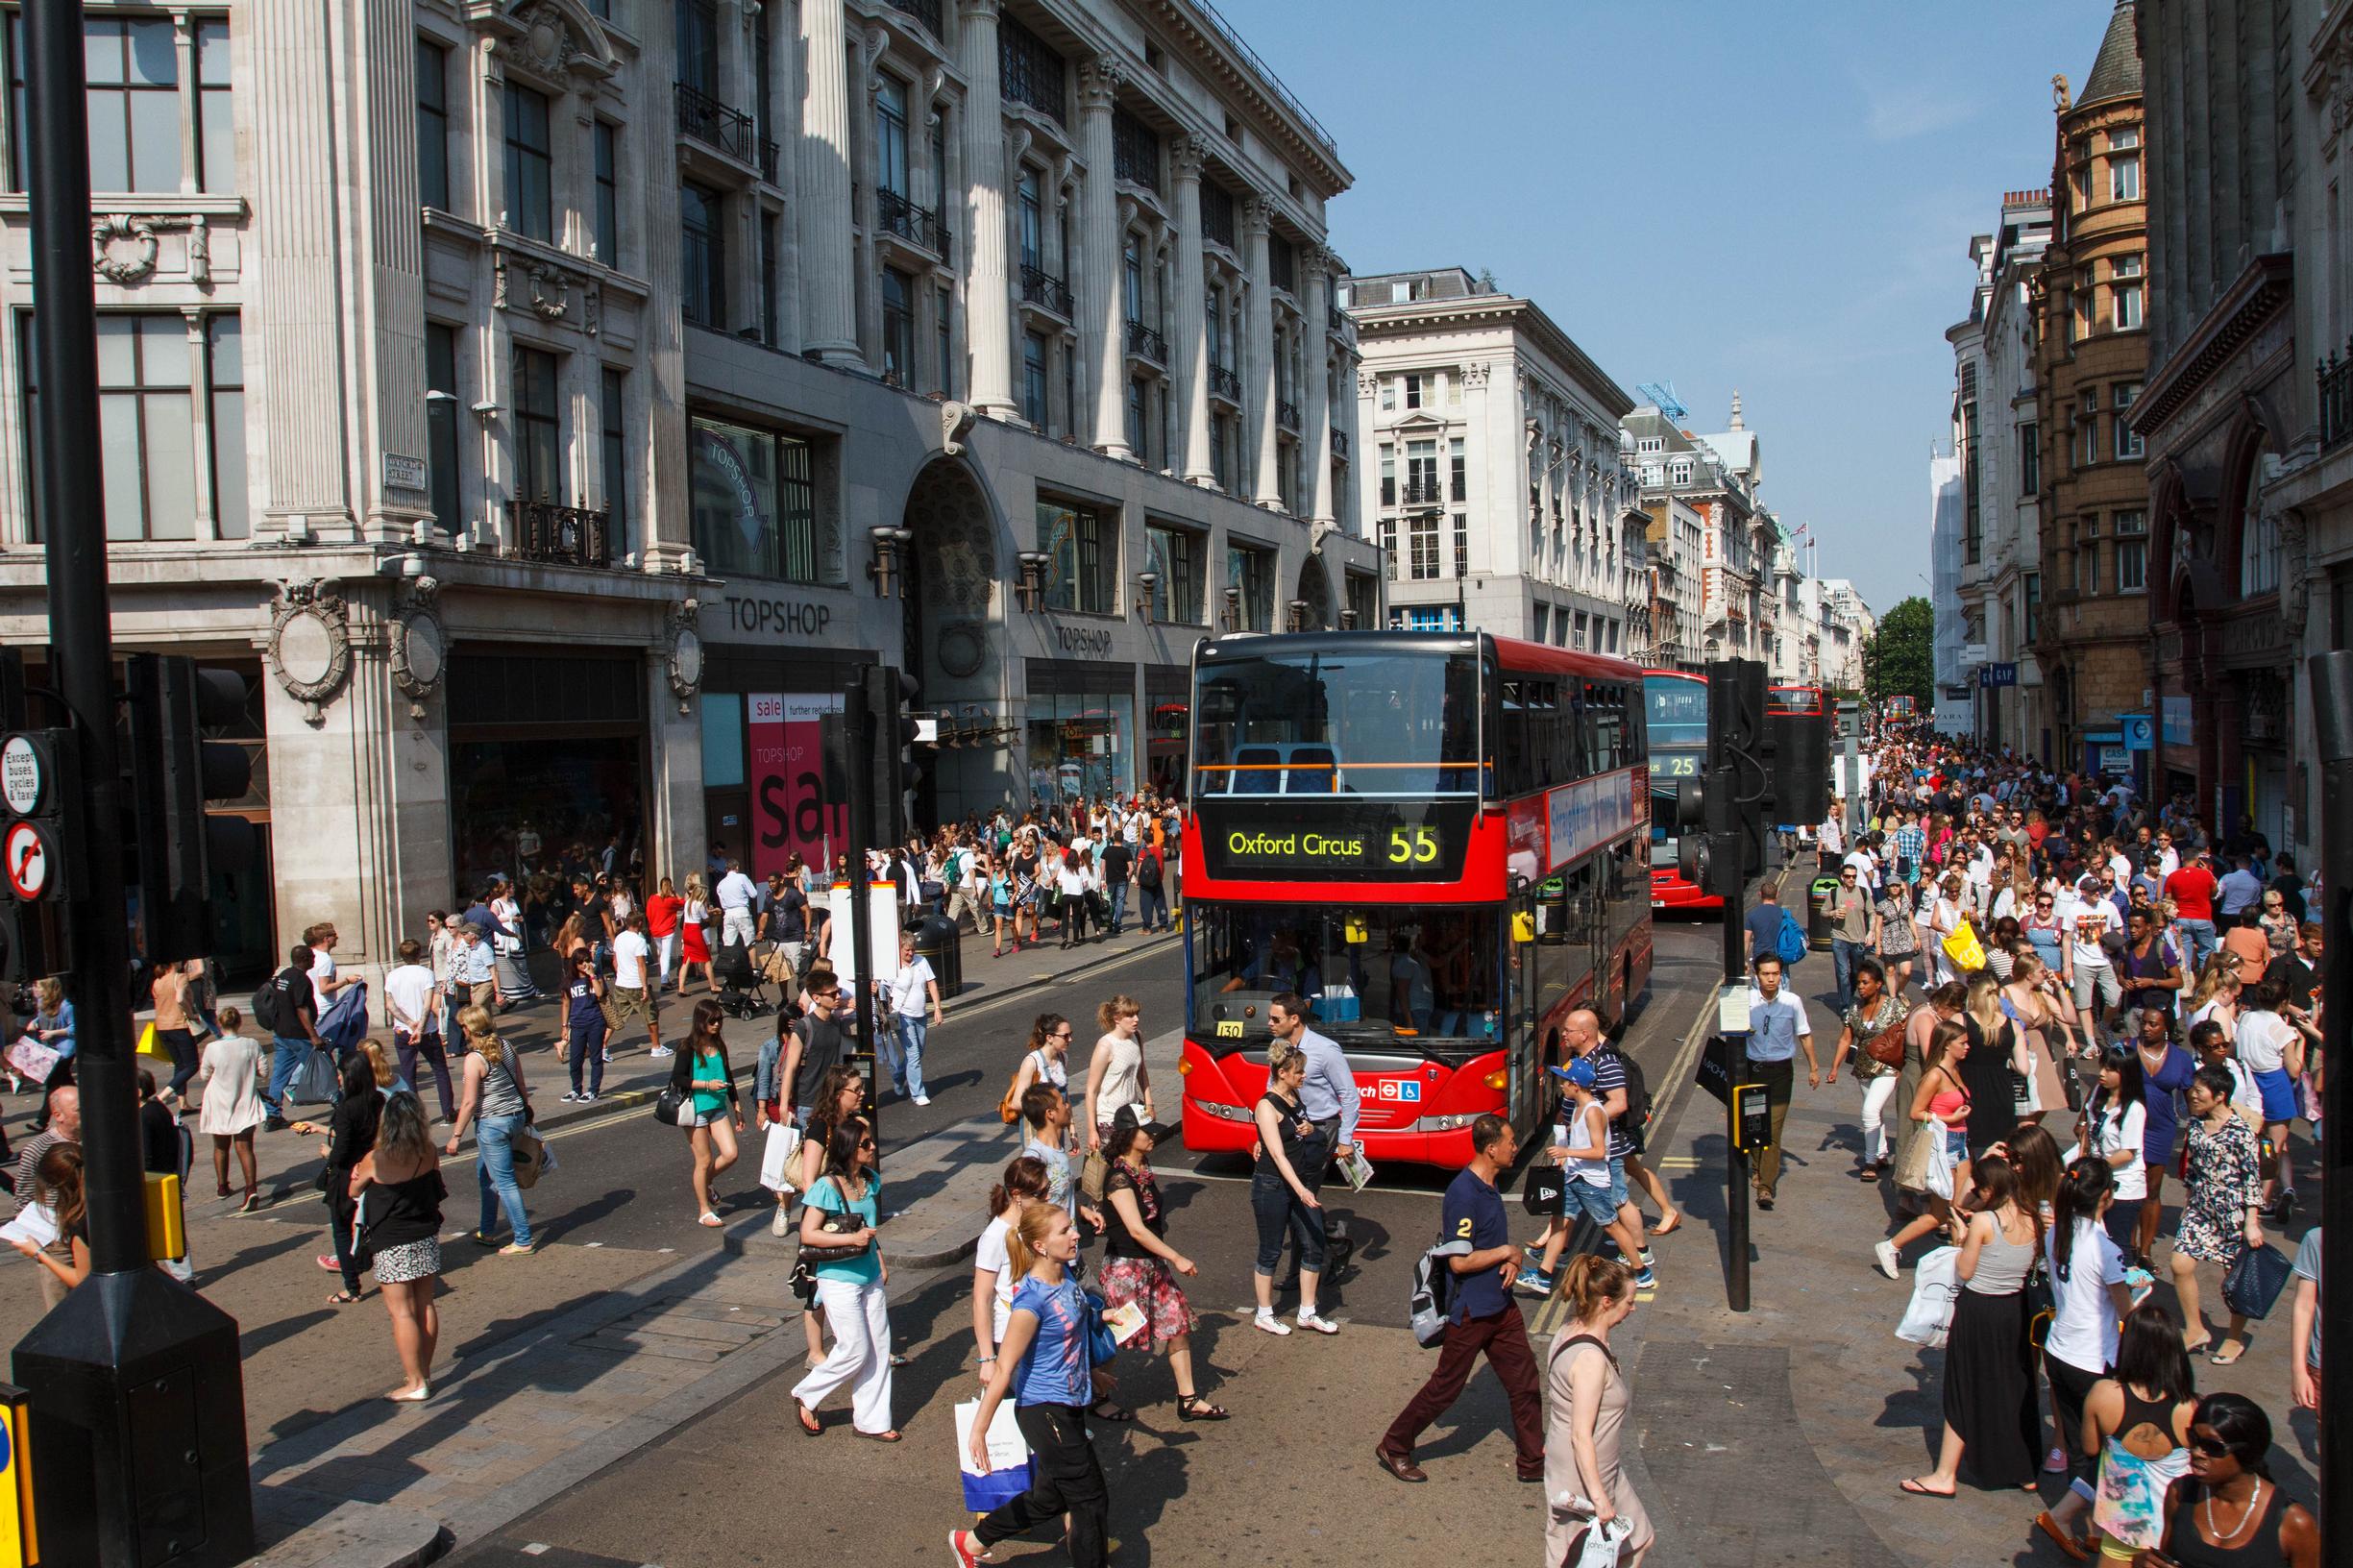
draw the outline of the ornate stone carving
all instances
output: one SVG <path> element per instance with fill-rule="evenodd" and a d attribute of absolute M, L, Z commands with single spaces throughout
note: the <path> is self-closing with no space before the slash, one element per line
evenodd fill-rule
<path fill-rule="evenodd" d="M 159 233 L 188 227 L 189 219 L 165 216 L 146 216 L 116 213 L 92 218 L 93 273 L 121 286 L 139 282 L 153 274 L 159 253 Z M 199 282 L 208 282 L 208 265 Z"/>
<path fill-rule="evenodd" d="M 1255 238 L 1265 235 L 1271 228 L 1272 205 L 1264 196 L 1253 195 L 1244 200 L 1240 215 L 1242 228 L 1246 236 Z"/>
<path fill-rule="evenodd" d="M 1488 363 L 1482 361 L 1467 363 L 1463 368 L 1463 383 L 1466 389 L 1474 390 L 1483 389 L 1487 385 L 1489 370 Z"/>
<path fill-rule="evenodd" d="M 2054 109 L 2059 111 L 2066 111 L 2071 106 L 2071 90 L 2068 77 L 2063 72 L 2052 75 L 2051 84 Z"/>
<path fill-rule="evenodd" d="M 977 416 L 977 410 L 969 404 L 954 401 L 945 401 L 940 406 L 944 455 L 952 457 L 962 455 L 966 449 L 962 439 L 972 428 Z"/>
<path fill-rule="evenodd" d="M 588 335 L 595 336 L 600 333 L 601 323 L 601 287 L 592 282 L 582 285 L 582 308 L 581 331 Z"/>
<path fill-rule="evenodd" d="M 509 303 L 509 293 L 506 262 L 502 255 L 494 258 L 494 287 L 492 304 L 494 309 L 505 309 Z M 502 213 L 502 224 L 505 220 Z"/>
<path fill-rule="evenodd" d="M 305 721 L 315 728 L 324 723 L 324 708 L 343 687 L 350 670 L 350 635 L 346 602 L 328 579 L 314 578 L 282 582 L 264 656 L 283 691 L 305 706 Z"/>
<path fill-rule="evenodd" d="M 1372 371 L 1360 370 L 1357 375 L 1357 387 L 1360 398 L 1371 398 L 1378 389 L 1378 374 Z"/>
<path fill-rule="evenodd" d="M 2280 593 L 2280 611 L 2288 641 L 2292 645 L 2302 640 L 2309 613 L 2310 586 L 2307 574 L 2309 535 L 2304 513 L 2298 508 L 2286 508 L 2270 515 L 2269 521 L 2279 539 L 2282 551 L 2282 574 Z"/>
<path fill-rule="evenodd" d="M 1173 177 L 1179 181 L 1199 180 L 1203 171 L 1209 149 L 1203 138 L 1190 135 L 1178 137 L 1170 144 L 1169 155 Z"/>
<path fill-rule="evenodd" d="M 968 20 L 993 20 L 1000 14 L 1001 0 L 958 0 L 959 14 Z"/>
<path fill-rule="evenodd" d="M 403 592 L 392 622 L 389 648 L 391 674 L 396 686 L 410 698 L 409 718 L 420 721 L 427 716 L 424 704 L 438 689 L 446 672 L 448 637 L 437 608 L 439 580 L 429 576 L 411 579 Z"/>
<path fill-rule="evenodd" d="M 1083 111 L 1109 112 L 1115 101 L 1117 90 L 1123 79 L 1121 64 L 1115 57 L 1106 54 L 1085 61 L 1080 67 L 1080 105 Z"/>
<path fill-rule="evenodd" d="M 553 322 L 563 320 L 567 314 L 570 279 L 561 269 L 543 263 L 529 264 L 527 271 L 530 289 L 530 306 L 533 311 L 543 319 Z"/>
<path fill-rule="evenodd" d="M 666 618 L 666 673 L 673 693 L 678 699 L 678 713 L 687 715 L 703 674 L 703 650 L 699 629 L 699 600 L 690 598 L 671 606 Z"/>
<path fill-rule="evenodd" d="M 211 276 L 208 222 L 206 216 L 200 214 L 190 217 L 187 246 L 187 274 L 190 282 L 200 287 L 208 288 L 213 281 Z"/>

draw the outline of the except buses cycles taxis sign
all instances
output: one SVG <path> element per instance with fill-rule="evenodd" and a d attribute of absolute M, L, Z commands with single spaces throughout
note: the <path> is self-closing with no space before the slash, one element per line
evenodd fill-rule
<path fill-rule="evenodd" d="M 1333 802 L 1328 798 L 1319 802 L 1203 800 L 1198 811 L 1208 872 L 1216 877 L 1333 876 L 1409 882 L 1454 881 L 1461 876 L 1476 802 L 1469 800 L 1420 801 L 1397 800 Z"/>

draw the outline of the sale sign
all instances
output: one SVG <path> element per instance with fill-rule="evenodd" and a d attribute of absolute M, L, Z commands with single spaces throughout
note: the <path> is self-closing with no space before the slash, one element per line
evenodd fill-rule
<path fill-rule="evenodd" d="M 825 716 L 841 710 L 845 698 L 838 694 L 753 694 L 748 698 L 747 771 L 753 794 L 752 870 L 759 878 L 783 870 L 791 855 L 826 867 L 847 846 L 846 804 L 825 798 L 822 728 Z"/>

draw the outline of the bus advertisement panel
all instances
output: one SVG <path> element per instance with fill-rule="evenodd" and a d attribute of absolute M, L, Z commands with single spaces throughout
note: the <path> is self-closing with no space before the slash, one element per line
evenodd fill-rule
<path fill-rule="evenodd" d="M 1195 652 L 1191 802 L 1184 842 L 1188 1001 L 1182 1063 L 1184 1139 L 1192 1150 L 1248 1150 L 1266 1074 L 1267 1005 L 1286 992 L 1304 998 L 1313 1027 L 1341 1045 L 1354 1071 L 1367 1158 L 1458 1166 L 1468 1162 L 1470 1122 L 1492 1111 L 1532 1134 L 1549 1103 L 1544 1077 L 1568 1011 L 1589 1004 L 1614 1021 L 1647 982 L 1652 955 L 1640 841 L 1649 818 L 1639 671 L 1612 660 L 1468 634 L 1374 631 L 1216 638 Z"/>

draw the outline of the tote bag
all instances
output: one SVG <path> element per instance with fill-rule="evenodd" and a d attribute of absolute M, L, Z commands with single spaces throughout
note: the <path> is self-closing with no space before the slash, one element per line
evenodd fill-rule
<path fill-rule="evenodd" d="M 1010 1399 L 999 1403 L 989 1425 L 987 1442 L 990 1467 L 986 1475 L 977 1471 L 970 1454 L 971 1434 L 981 1402 L 972 1399 L 955 1405 L 953 1428 L 965 1508 L 976 1512 L 988 1512 L 1030 1491 L 1035 1462 L 1015 1420 L 1015 1406 Z"/>

